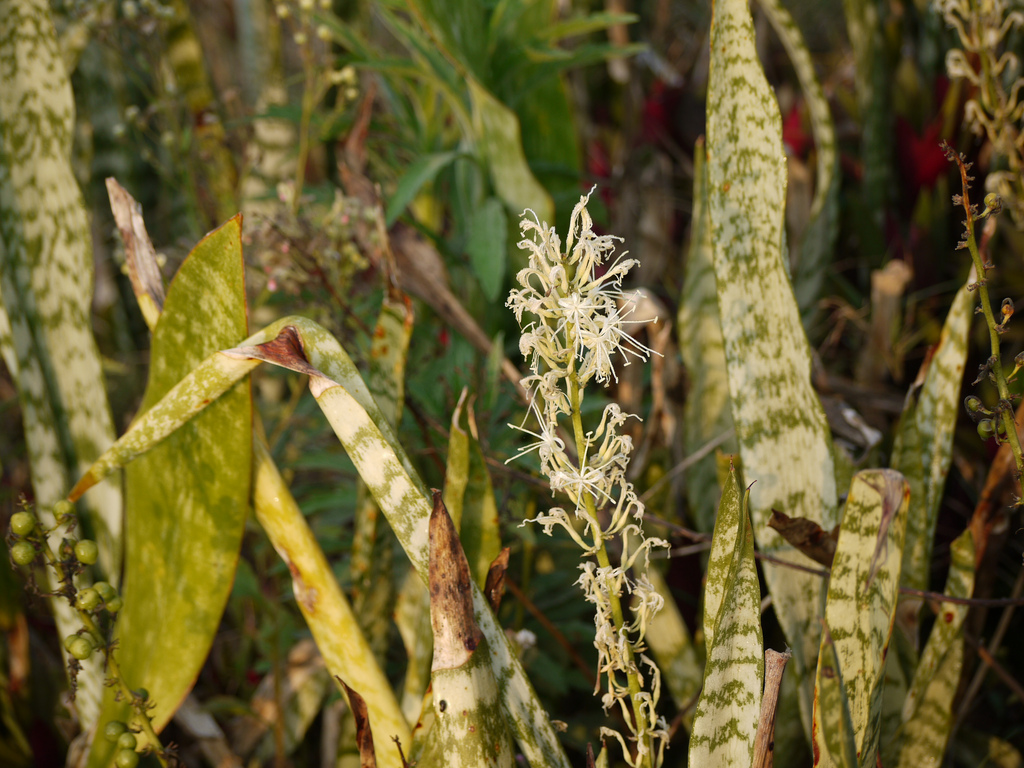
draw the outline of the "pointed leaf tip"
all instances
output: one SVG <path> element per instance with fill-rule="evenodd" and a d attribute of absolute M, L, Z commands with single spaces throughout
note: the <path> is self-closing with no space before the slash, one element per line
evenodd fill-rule
<path fill-rule="evenodd" d="M 430 548 L 429 567 L 430 612 L 434 636 L 434 654 L 432 670 L 460 667 L 467 662 L 479 644 L 482 636 L 473 614 L 472 582 L 468 563 L 454 526 L 443 502 L 441 492 L 433 488 L 433 507 L 430 518 L 429 529 Z"/>

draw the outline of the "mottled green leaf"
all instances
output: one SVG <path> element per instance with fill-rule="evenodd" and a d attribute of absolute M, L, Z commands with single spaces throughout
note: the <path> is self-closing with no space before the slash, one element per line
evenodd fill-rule
<path fill-rule="evenodd" d="M 704 142 L 701 138 L 695 146 L 693 204 L 689 248 L 685 264 L 685 279 L 677 321 L 681 355 L 688 374 L 689 387 L 684 409 L 684 444 L 687 455 L 691 455 L 720 434 L 734 430 L 721 325 L 718 310 L 717 287 L 714 270 L 710 220 L 707 203 L 707 181 Z M 686 493 L 691 517 L 696 528 L 703 532 L 711 532 L 714 526 L 714 514 L 720 495 L 715 454 L 710 452 L 687 471 Z M 722 450 L 728 454 L 738 450 L 734 436 L 724 444 Z"/>
<path fill-rule="evenodd" d="M 899 760 L 896 764 L 901 768 L 938 768 L 942 763 L 950 733 L 952 718 L 952 707 L 960 680 L 963 660 L 963 624 L 970 606 L 943 602 L 904 703 L 902 728 L 899 733 Z M 973 592 L 975 573 L 975 548 L 969 528 L 952 543 L 950 548 L 951 564 L 944 593 L 952 597 L 969 598 Z"/>
<path fill-rule="evenodd" d="M 87 486 L 161 440 L 230 388 L 233 382 L 245 376 L 259 360 L 266 359 L 310 375 L 311 390 L 381 508 L 414 566 L 424 577 L 427 563 L 427 525 L 430 509 L 425 488 L 348 355 L 330 334 L 310 320 L 287 316 L 246 340 L 242 347 L 211 355 L 169 393 L 165 401 L 144 414 L 127 434 L 98 461 L 79 485 Z M 486 638 L 504 710 L 526 758 L 537 765 L 569 766 L 546 713 L 541 707 L 515 653 L 479 589 L 473 586 L 473 596 L 476 618 Z"/>
<path fill-rule="evenodd" d="M 384 660 L 397 590 L 393 570 L 394 538 L 376 502 L 361 480 L 358 485 L 356 511 L 350 559 L 350 574 L 352 582 L 352 600 L 356 615 L 379 662 Z M 385 418 L 395 428 L 400 423 L 404 402 L 406 360 L 413 327 L 412 305 L 406 297 L 386 297 L 375 325 L 371 346 L 368 385 Z"/>
<path fill-rule="evenodd" d="M 761 551 L 809 566 L 811 561 L 788 545 L 765 524 L 773 507 L 792 517 L 805 517 L 830 530 L 838 521 L 830 434 L 825 415 L 810 382 L 811 356 L 784 263 L 782 244 L 786 177 L 786 162 L 781 140 L 781 119 L 775 97 L 762 72 L 755 47 L 753 24 L 746 0 L 721 0 L 714 5 L 707 115 L 708 188 L 715 270 L 733 416 L 746 482 L 751 483 L 751 517 Z M 778 619 L 793 649 L 795 674 L 806 682 L 801 691 L 805 730 L 809 731 L 811 694 L 809 670 L 813 668 L 818 649 L 818 612 L 823 585 L 819 577 L 776 566 L 765 566 L 764 573 Z"/>
<path fill-rule="evenodd" d="M 252 414 L 248 382 L 237 385 L 168 439 L 126 469 L 126 552 L 122 610 L 117 617 L 118 657 L 124 679 L 132 687 L 147 687 L 155 706 L 151 715 L 156 730 L 163 729 L 196 679 L 218 627 L 234 577 L 249 500 L 251 469 Z M 246 314 L 240 216 L 235 218 L 203 239 L 184 262 L 171 285 L 153 337 L 149 381 L 140 411 L 148 411 L 186 374 L 211 353 L 246 336 Z M 125 718 L 127 704 L 115 702 L 112 689 L 105 698 L 102 722 Z M 101 765 L 110 744 L 97 738 L 91 757 L 91 765 Z"/>
<path fill-rule="evenodd" d="M 927 370 L 916 398 L 909 397 L 893 447 L 891 466 L 905 475 L 912 488 L 911 504 L 903 566 L 903 585 L 916 589 L 927 589 L 935 527 L 951 459 L 954 432 L 960 411 L 960 390 L 966 362 L 969 329 L 973 318 L 976 299 L 967 286 L 976 280 L 972 270 L 967 282 L 957 293 L 946 319 L 938 345 L 934 348 L 927 364 Z M 919 601 L 911 606 L 916 610 L 920 605 Z"/>
<path fill-rule="evenodd" d="M 487 163 L 493 185 L 499 196 L 512 210 L 521 211 L 527 208 L 534 210 L 541 221 L 554 222 L 554 206 L 549 194 L 537 181 L 527 163 L 522 144 L 519 122 L 514 113 L 498 100 L 474 78 L 467 79 L 472 103 L 472 117 L 478 150 Z"/>
<path fill-rule="evenodd" d="M 92 231 L 71 164 L 75 110 L 70 81 L 60 54 L 48 4 L 45 0 L 1 0 L 0 5 L 0 310 L 9 333 L 0 333 L 0 347 L 17 388 L 38 513 L 47 526 L 54 524 L 49 508 L 65 495 L 71 476 L 86 469 L 115 438 L 99 356 L 90 325 L 93 292 Z M 108 579 L 117 584 L 120 572 L 122 500 L 118 486 L 111 484 L 86 498 L 86 528 L 99 544 L 100 565 Z M 80 677 L 77 707 L 83 725 L 90 727 L 99 714 L 103 675 L 97 660 L 91 660 Z M 68 605 L 56 600 L 52 601 L 60 634 L 70 634 L 82 625 Z"/>
<path fill-rule="evenodd" d="M 814 765 L 836 765 L 842 768 L 854 768 L 858 765 L 852 718 L 844 680 L 835 645 L 827 628 L 823 633 L 816 675 L 815 696 L 816 723 L 820 712 L 820 730 L 814 755 Z"/>
<path fill-rule="evenodd" d="M 474 272 L 478 279 L 485 296 L 492 303 L 497 301 L 502 291 L 506 269 L 507 241 L 507 216 L 501 201 L 492 197 L 483 202 L 474 212 L 469 223 L 469 233 L 467 249 Z"/>
<path fill-rule="evenodd" d="M 387 202 L 386 213 L 386 223 L 389 228 L 405 210 L 424 186 L 432 182 L 439 172 L 462 154 L 456 151 L 450 151 L 425 155 L 416 160 L 405 172 L 400 179 L 393 194 Z"/>
<path fill-rule="evenodd" d="M 785 7 L 777 0 L 758 0 L 784 46 L 796 72 L 810 115 L 815 144 L 817 168 L 816 172 L 815 195 L 811 206 L 810 220 L 799 246 L 800 258 L 793 275 L 794 293 L 806 327 L 813 320 L 836 238 L 839 208 L 839 176 L 836 172 L 837 158 L 835 131 L 827 99 L 818 80 L 811 57 L 799 28 Z"/>
<path fill-rule="evenodd" d="M 722 493 L 708 566 L 704 605 L 704 624 L 707 655 L 703 686 L 690 737 L 689 764 L 703 767 L 749 765 L 752 759 L 764 679 L 764 661 L 760 614 L 760 590 L 754 558 L 753 538 L 747 515 L 748 490 L 741 503 L 736 475 L 733 471 Z"/>
<path fill-rule="evenodd" d="M 849 709 L 858 764 L 862 768 L 875 768 L 879 748 L 884 670 L 896 609 L 910 490 L 903 476 L 893 470 L 864 470 L 854 477 L 847 503 L 829 581 L 825 618 L 831 634 L 839 677 L 843 680 L 840 695 Z M 846 739 L 834 730 L 839 724 L 824 691 L 816 695 L 814 739 L 815 765 L 843 764 L 843 752 L 835 752 L 835 745 Z M 823 657 L 819 662 L 817 682 L 831 684 Z M 825 654 L 827 642 L 823 638 L 821 652 Z"/>

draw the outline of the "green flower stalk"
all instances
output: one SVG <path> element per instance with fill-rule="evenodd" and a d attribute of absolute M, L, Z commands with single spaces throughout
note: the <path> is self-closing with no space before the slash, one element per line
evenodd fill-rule
<path fill-rule="evenodd" d="M 644 508 L 625 476 L 633 441 L 618 430 L 630 416 L 613 403 L 607 406 L 595 430 L 585 431 L 580 414 L 586 386 L 592 379 L 603 384 L 617 378 L 614 367 L 617 352 L 628 366 L 632 358 L 646 360 L 652 351 L 625 332 L 634 303 L 621 289 L 621 281 L 637 261 L 614 255 L 617 237 L 595 234 L 587 207 L 588 193 L 573 210 L 564 253 L 556 230 L 523 213 L 521 248 L 529 253 L 529 266 L 516 275 L 521 288 L 512 290 L 507 301 L 522 329 L 520 349 L 532 372 L 520 382 L 531 394 L 530 411 L 538 424 L 537 431 L 509 425 L 534 438 L 514 459 L 536 450 L 553 494 L 560 491 L 572 502 L 571 514 L 558 506 L 527 522 L 540 523 L 549 536 L 556 525 L 562 527 L 589 558 L 580 567 L 583 573 L 578 581 L 588 602 L 595 604 L 595 646 L 598 651 L 598 690 L 607 686 L 601 701 L 606 711 L 617 704 L 622 708 L 635 756 L 620 733 L 603 727 L 601 734 L 619 740 L 628 764 L 637 768 L 661 765 L 667 734 L 666 722 L 657 715 L 661 672 L 645 653 L 644 635 L 649 621 L 664 603 L 646 575 L 650 548 L 669 545 L 661 539 L 646 537 L 641 526 Z M 565 419 L 571 423 L 578 463 L 569 458 L 559 430 Z M 622 551 L 617 565 L 612 564 L 606 543 L 617 538 Z M 622 605 L 627 596 L 633 608 L 628 620 Z M 534 318 L 524 324 L 524 313 Z"/>

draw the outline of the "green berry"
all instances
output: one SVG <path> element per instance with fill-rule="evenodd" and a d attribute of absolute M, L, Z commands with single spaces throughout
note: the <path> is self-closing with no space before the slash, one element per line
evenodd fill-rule
<path fill-rule="evenodd" d="M 97 591 L 104 602 L 108 602 L 118 595 L 117 590 L 105 580 L 94 583 L 93 588 Z"/>
<path fill-rule="evenodd" d="M 70 652 L 70 648 L 72 643 L 80 636 L 76 634 L 72 634 L 65 637 L 63 643 L 64 649 Z"/>
<path fill-rule="evenodd" d="M 978 434 L 983 440 L 987 440 L 995 436 L 996 430 L 994 423 L 991 419 L 983 419 L 978 423 L 977 428 Z"/>
<path fill-rule="evenodd" d="M 127 731 L 127 726 L 123 721 L 113 720 L 107 723 L 104 728 L 104 738 L 108 741 L 114 743 L 118 742 L 120 736 Z"/>
<path fill-rule="evenodd" d="M 138 753 L 133 750 L 125 749 L 121 749 L 117 754 L 115 758 L 115 765 L 119 768 L 136 768 L 139 762 L 139 758 Z"/>
<path fill-rule="evenodd" d="M 982 410 L 983 406 L 981 399 L 973 395 L 969 395 L 964 401 L 967 411 L 971 413 L 976 413 Z"/>
<path fill-rule="evenodd" d="M 137 740 L 135 734 L 125 731 L 127 732 L 122 733 L 117 740 L 117 748 L 125 750 L 130 750 L 134 751 L 137 745 Z"/>
<path fill-rule="evenodd" d="M 76 600 L 76 607 L 87 612 L 91 612 L 97 609 L 103 601 L 98 592 L 93 588 L 85 588 L 78 592 Z"/>
<path fill-rule="evenodd" d="M 122 598 L 120 596 L 116 596 L 105 602 L 107 611 L 113 614 L 118 612 L 122 608 L 123 604 Z"/>
<path fill-rule="evenodd" d="M 94 646 L 92 642 L 88 637 L 79 635 L 70 644 L 68 651 L 73 657 L 81 661 L 89 658 L 94 650 Z"/>
<path fill-rule="evenodd" d="M 53 513 L 58 523 L 64 523 L 66 519 L 76 514 L 75 506 L 70 501 L 63 499 L 54 504 L 53 509 Z"/>
<path fill-rule="evenodd" d="M 133 690 L 133 695 L 143 702 L 148 701 L 150 695 L 147 689 L 143 687 Z"/>
<path fill-rule="evenodd" d="M 18 565 L 25 566 L 29 565 L 35 560 L 36 554 L 35 548 L 31 543 L 24 541 L 18 541 L 11 546 L 11 559 Z"/>
<path fill-rule="evenodd" d="M 27 536 L 34 530 L 36 522 L 34 516 L 28 512 L 22 511 L 12 515 L 10 522 L 10 528 L 11 532 L 18 536 Z"/>
<path fill-rule="evenodd" d="M 91 540 L 83 539 L 78 542 L 75 546 L 75 555 L 79 562 L 85 565 L 91 565 L 95 563 L 98 557 L 98 548 L 95 542 Z"/>

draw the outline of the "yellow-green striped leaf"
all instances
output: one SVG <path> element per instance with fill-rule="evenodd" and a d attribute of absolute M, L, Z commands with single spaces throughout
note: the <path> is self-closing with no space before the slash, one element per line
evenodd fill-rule
<path fill-rule="evenodd" d="M 492 483 L 479 442 L 471 402 L 467 400 L 468 390 L 464 389 L 452 417 L 449 441 L 444 493 L 444 502 L 460 536 L 474 582 L 483 588 L 490 565 L 501 549 L 498 513 Z"/>
<path fill-rule="evenodd" d="M 874 768 L 879 748 L 884 670 L 896 609 L 910 490 L 903 476 L 893 470 L 864 470 L 855 475 L 847 502 L 829 581 L 825 618 L 834 646 L 836 670 L 842 681 L 840 694 L 849 708 L 858 766 Z M 835 752 L 836 744 L 844 743 L 845 737 L 835 731 L 840 725 L 829 699 L 832 691 L 819 689 L 816 694 L 814 717 L 814 743 L 815 765 L 845 765 L 845 751 Z M 836 677 L 829 677 L 827 663 L 823 658 L 819 663 L 817 684 L 833 685 Z M 828 644 L 822 639 L 822 654 Z"/>
<path fill-rule="evenodd" d="M 782 247 L 786 176 L 779 109 L 756 55 L 753 24 L 746 0 L 721 0 L 715 3 L 711 35 L 711 59 L 707 111 L 708 190 L 716 280 L 732 410 L 746 483 L 752 483 L 750 507 L 755 536 L 761 551 L 809 566 L 811 561 L 788 545 L 765 524 L 773 507 L 792 517 L 808 518 L 829 530 L 838 522 L 830 435 L 824 412 L 810 382 L 811 359 L 799 312 L 786 272 Z M 805 731 L 810 731 L 811 690 L 809 670 L 814 667 L 819 637 L 818 613 L 823 584 L 817 576 L 769 565 L 763 569 L 775 610 L 793 651 L 795 674 L 806 682 L 801 689 Z"/>
<path fill-rule="evenodd" d="M 816 152 L 816 174 L 815 193 L 810 212 L 810 220 L 799 246 L 800 258 L 793 275 L 794 293 L 806 327 L 813 319 L 837 233 L 839 196 L 839 176 L 836 172 L 837 154 L 834 127 L 827 100 L 816 74 L 808 49 L 799 28 L 786 8 L 777 0 L 759 0 L 760 5 L 785 48 L 796 73 L 809 111 Z"/>
<path fill-rule="evenodd" d="M 282 319 L 246 340 L 244 346 L 212 355 L 181 381 L 95 464 L 78 485 L 87 488 L 127 461 L 150 448 L 194 416 L 265 359 L 309 375 L 312 392 L 380 506 L 417 571 L 425 577 L 427 562 L 427 528 L 430 506 L 424 486 L 348 355 L 329 333 L 311 320 L 295 316 Z M 477 620 L 488 642 L 491 664 L 501 695 L 502 706 L 526 758 L 536 765 L 569 766 L 547 715 L 539 703 L 515 653 L 479 589 L 473 586 L 473 597 Z"/>
<path fill-rule="evenodd" d="M 957 293 L 946 319 L 939 342 L 933 351 L 919 393 L 909 398 L 893 448 L 891 466 L 905 475 L 912 489 L 911 504 L 903 566 L 903 585 L 916 589 L 927 589 L 936 521 L 951 460 L 953 437 L 960 410 L 960 392 L 966 360 L 970 324 L 973 318 L 976 299 L 967 287 L 976 280 L 972 270 L 967 282 Z"/>
<path fill-rule="evenodd" d="M 749 765 L 752 759 L 763 686 L 764 668 L 763 645 L 760 618 L 760 590 L 754 559 L 753 537 L 747 517 L 748 490 L 742 500 L 734 470 L 724 489 L 719 507 L 708 567 L 704 604 L 704 624 L 707 654 L 704 682 L 690 737 L 689 764 L 706 768 Z"/>
<path fill-rule="evenodd" d="M 691 221 L 690 242 L 685 264 L 685 279 L 677 321 L 680 349 L 690 385 L 684 408 L 684 443 L 687 455 L 692 455 L 710 441 L 734 428 L 729 393 L 724 345 L 718 309 L 717 288 L 714 269 L 710 219 L 707 201 L 707 180 L 704 141 L 699 138 L 694 150 L 693 212 Z M 686 490 L 691 519 L 698 530 L 709 533 L 714 527 L 714 516 L 721 494 L 717 476 L 715 453 L 708 453 L 687 471 Z M 734 453 L 738 450 L 733 436 L 721 447 L 725 453 Z"/>
<path fill-rule="evenodd" d="M 899 734 L 899 762 L 889 762 L 903 768 L 928 768 L 941 766 L 950 732 L 952 706 L 961 676 L 963 657 L 963 623 L 969 610 L 967 605 L 941 603 L 941 613 L 937 617 L 904 703 L 902 728 Z M 972 535 L 969 528 L 953 542 L 950 549 L 951 563 L 944 593 L 952 597 L 969 598 L 973 591 L 975 572 L 975 553 Z"/>
<path fill-rule="evenodd" d="M 0 347 L 18 391 L 38 513 L 48 527 L 54 524 L 49 508 L 65 495 L 71 476 L 86 469 L 114 440 L 114 432 L 99 355 L 90 325 L 93 279 L 91 228 L 71 164 L 75 109 L 71 85 L 60 51 L 46 0 L 1 0 L 0 5 L 0 310 L 9 333 L 0 333 Z M 111 484 L 86 498 L 87 529 L 98 543 L 101 567 L 110 581 L 117 583 L 120 571 L 122 499 L 118 486 Z M 84 726 L 91 727 L 99 714 L 103 675 L 97 660 L 88 661 L 78 679 L 77 708 Z M 82 626 L 72 609 L 61 600 L 52 601 L 60 634 L 70 634 Z"/>

